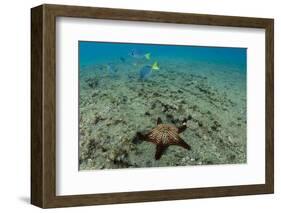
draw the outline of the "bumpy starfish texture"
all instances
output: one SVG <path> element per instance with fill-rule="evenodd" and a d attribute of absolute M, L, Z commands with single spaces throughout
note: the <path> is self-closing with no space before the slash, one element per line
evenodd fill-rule
<path fill-rule="evenodd" d="M 162 124 L 162 122 L 160 118 L 158 118 L 157 122 L 157 126 L 147 133 L 148 134 L 137 133 L 138 138 L 141 140 L 147 141 L 156 144 L 156 148 L 155 159 L 158 160 L 160 159 L 162 155 L 165 150 L 170 145 L 177 145 L 189 150 L 192 148 L 178 135 L 186 129 L 186 123 L 184 123 L 181 127 L 177 127 L 173 125 L 167 124 Z"/>

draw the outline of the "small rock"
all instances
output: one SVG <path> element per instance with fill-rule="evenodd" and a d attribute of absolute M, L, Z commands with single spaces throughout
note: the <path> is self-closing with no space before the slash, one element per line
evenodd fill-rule
<path fill-rule="evenodd" d="M 192 116 L 190 115 L 188 115 L 187 120 L 188 122 L 188 120 L 192 120 Z"/>
<path fill-rule="evenodd" d="M 186 101 L 182 99 L 181 100 L 180 98 L 179 103 L 184 104 L 186 104 Z"/>
<path fill-rule="evenodd" d="M 146 111 L 145 114 L 146 116 L 150 116 L 151 115 L 150 112 Z"/>
<path fill-rule="evenodd" d="M 116 157 L 114 153 L 112 152 L 111 152 L 108 157 L 109 157 L 110 160 L 115 160 L 115 156 Z"/>

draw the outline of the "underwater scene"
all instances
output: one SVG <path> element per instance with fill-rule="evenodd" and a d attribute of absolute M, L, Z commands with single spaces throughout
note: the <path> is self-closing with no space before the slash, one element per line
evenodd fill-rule
<path fill-rule="evenodd" d="M 247 102 L 246 98 L 247 86 L 247 48 L 189 46 L 179 45 L 144 44 L 80 41 L 78 45 L 79 57 L 79 170 L 91 170 L 158 167 L 233 164 L 242 164 L 247 163 L 247 119 L 246 114 Z"/>

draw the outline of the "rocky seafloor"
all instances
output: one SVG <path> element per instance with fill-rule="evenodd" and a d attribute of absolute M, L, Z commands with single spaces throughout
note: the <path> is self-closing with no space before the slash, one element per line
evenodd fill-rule
<path fill-rule="evenodd" d="M 80 69 L 80 115 L 79 170 L 131 168 L 174 166 L 227 164 L 235 164 L 246 163 L 246 74 L 239 72 L 239 68 L 234 66 L 220 65 L 209 63 L 165 60 L 160 63 L 160 70 L 151 74 L 146 80 L 140 80 L 138 71 L 140 65 L 135 66 L 125 63 L 114 62 L 117 73 L 111 73 L 105 65 L 93 65 Z M 167 149 L 159 160 L 155 160 L 155 144 L 138 140 L 135 133 L 149 130 L 155 126 L 158 116 L 166 123 L 173 124 L 179 127 L 186 119 L 188 128 L 179 135 L 192 147 L 190 151 L 178 146 L 171 146 Z"/>

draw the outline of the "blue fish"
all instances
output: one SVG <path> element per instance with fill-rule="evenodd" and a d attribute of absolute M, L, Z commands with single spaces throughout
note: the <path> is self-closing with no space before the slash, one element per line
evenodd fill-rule
<path fill-rule="evenodd" d="M 148 78 L 152 71 L 156 71 L 160 69 L 157 62 L 156 62 L 152 65 L 147 65 L 141 68 L 139 72 L 140 78 L 142 80 L 144 80 Z"/>
<path fill-rule="evenodd" d="M 145 80 L 151 73 L 151 69 L 152 67 L 148 65 L 143 67 L 142 67 L 139 72 L 140 78 L 141 80 Z"/>
<path fill-rule="evenodd" d="M 112 64 L 108 64 L 107 66 L 110 73 L 112 73 L 112 74 L 117 72 L 119 70 Z"/>
<path fill-rule="evenodd" d="M 134 49 L 128 54 L 132 57 L 138 59 L 145 59 L 150 60 L 150 56 L 151 54 L 147 52 L 142 51 L 137 49 Z"/>
<path fill-rule="evenodd" d="M 126 62 L 125 58 L 124 57 L 120 57 L 120 61 L 124 63 Z"/>

